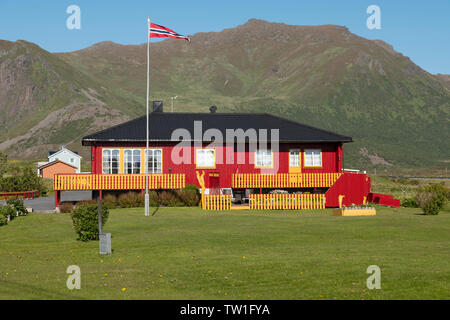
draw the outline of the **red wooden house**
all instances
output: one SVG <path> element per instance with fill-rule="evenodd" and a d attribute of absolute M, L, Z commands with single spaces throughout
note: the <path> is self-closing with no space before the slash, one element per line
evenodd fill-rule
<path fill-rule="evenodd" d="M 148 164 L 151 189 L 178 189 L 190 184 L 204 187 L 204 194 L 215 195 L 233 194 L 234 198 L 250 198 L 251 203 L 264 200 L 264 196 L 273 192 L 300 195 L 313 195 L 321 203 L 320 207 L 337 207 L 340 197 L 343 205 L 362 204 L 370 197 L 370 178 L 363 174 L 344 172 L 344 143 L 352 142 L 352 138 L 309 126 L 268 114 L 218 113 L 212 107 L 209 113 L 164 113 L 160 102 L 149 117 L 149 128 L 150 132 Z M 144 116 L 82 138 L 82 145 L 91 147 L 92 174 L 86 175 L 59 175 L 55 177 L 56 206 L 60 199 L 60 191 L 68 190 L 103 190 L 145 190 L 146 117 Z M 292 196 L 283 196 L 290 199 L 293 208 L 297 208 Z"/>

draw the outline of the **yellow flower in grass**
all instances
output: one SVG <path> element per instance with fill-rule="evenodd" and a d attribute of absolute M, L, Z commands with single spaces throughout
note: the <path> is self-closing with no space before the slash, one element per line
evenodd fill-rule
<path fill-rule="evenodd" d="M 123 291 L 121 292 L 124 292 L 128 289 L 125 288 L 120 289 Z"/>

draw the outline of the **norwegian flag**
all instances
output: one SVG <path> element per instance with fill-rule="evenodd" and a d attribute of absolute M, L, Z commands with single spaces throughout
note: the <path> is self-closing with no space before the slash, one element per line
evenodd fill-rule
<path fill-rule="evenodd" d="M 184 39 L 190 42 L 190 38 L 183 35 L 179 34 L 172 30 L 166 27 L 162 26 L 152 23 L 150 23 L 149 33 L 149 37 L 152 38 L 160 38 L 167 37 L 179 39 Z"/>

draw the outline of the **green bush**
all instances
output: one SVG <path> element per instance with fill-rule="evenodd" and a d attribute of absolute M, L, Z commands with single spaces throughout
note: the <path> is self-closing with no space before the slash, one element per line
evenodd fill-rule
<path fill-rule="evenodd" d="M 417 198 L 417 203 L 419 207 L 423 210 L 425 214 L 434 215 L 438 214 L 439 212 L 444 206 L 450 197 L 450 190 L 442 184 L 431 184 L 420 189 Z"/>
<path fill-rule="evenodd" d="M 414 196 L 414 197 L 403 199 L 401 202 L 401 206 L 406 207 L 414 208 L 418 208 L 417 200 L 417 196 Z"/>
<path fill-rule="evenodd" d="M 129 192 L 120 195 L 117 200 L 118 204 L 121 208 L 125 208 L 142 207 L 144 206 L 144 197 L 142 194 L 135 192 Z"/>
<path fill-rule="evenodd" d="M 187 206 L 196 206 L 199 204 L 201 196 L 199 191 L 197 187 L 194 185 L 187 185 L 184 189 L 180 190 L 177 191 L 177 194 L 180 200 Z"/>
<path fill-rule="evenodd" d="M 73 210 L 73 206 L 72 202 L 63 202 L 59 205 L 60 213 L 71 213 Z"/>
<path fill-rule="evenodd" d="M 178 196 L 176 192 L 168 191 L 163 191 L 159 193 L 159 201 L 161 205 L 169 207 L 175 207 L 184 206 L 184 204 L 180 198 Z"/>
<path fill-rule="evenodd" d="M 154 207 L 158 207 L 160 204 L 159 196 L 157 192 L 153 190 L 149 192 L 149 206 Z"/>
<path fill-rule="evenodd" d="M 450 189 L 449 189 L 442 184 L 433 184 L 426 186 L 418 191 L 421 192 L 429 192 L 434 194 L 440 208 L 442 208 L 445 204 L 450 198 Z"/>
<path fill-rule="evenodd" d="M 5 216 L 0 214 L 0 226 L 5 225 L 6 225 L 8 221 L 6 217 Z"/>
<path fill-rule="evenodd" d="M 116 196 L 112 194 L 107 194 L 103 197 L 102 202 L 102 206 L 108 208 L 108 209 L 112 209 L 116 208 L 118 204 L 118 200 Z"/>
<path fill-rule="evenodd" d="M 198 188 L 194 185 L 187 185 L 183 190 L 175 190 L 159 191 L 151 190 L 149 193 L 149 205 L 152 207 L 156 207 L 161 205 L 170 207 L 189 206 L 197 206 L 200 201 L 200 194 Z M 110 194 L 105 195 L 102 200 L 102 205 L 110 210 L 117 207 L 124 208 L 144 207 L 145 203 L 145 197 L 142 193 L 136 192 L 126 192 L 128 193 L 123 193 L 118 196 Z"/>
<path fill-rule="evenodd" d="M 13 171 L 12 175 L 7 177 L 0 177 L 0 191 L 7 192 L 21 192 L 28 191 L 39 190 L 41 196 L 45 196 L 47 193 L 47 189 L 44 183 L 43 178 L 37 176 L 35 171 L 36 170 L 30 167 L 23 168 L 17 168 L 17 170 Z"/>
<path fill-rule="evenodd" d="M 437 215 L 439 212 L 441 208 L 441 200 L 435 193 L 431 192 L 420 192 L 417 196 L 417 202 L 419 206 L 423 211 L 426 215 Z"/>
<path fill-rule="evenodd" d="M 8 205 L 14 208 L 17 213 L 18 211 L 19 216 L 24 216 L 28 215 L 28 211 L 27 211 L 25 206 L 23 200 L 19 199 L 10 199 L 8 200 L 7 201 L 7 205 Z"/>
<path fill-rule="evenodd" d="M 93 204 L 85 203 L 81 203 L 76 206 L 71 215 L 74 230 L 78 235 L 78 240 L 84 241 L 97 240 L 99 239 L 98 218 L 98 206 Z M 105 206 L 102 210 L 102 226 L 106 223 L 109 216 L 109 211 Z"/>
<path fill-rule="evenodd" d="M 12 221 L 16 216 L 16 210 L 11 206 L 8 205 L 4 206 L 0 206 L 0 215 L 4 216 L 6 218 L 8 215 Z"/>

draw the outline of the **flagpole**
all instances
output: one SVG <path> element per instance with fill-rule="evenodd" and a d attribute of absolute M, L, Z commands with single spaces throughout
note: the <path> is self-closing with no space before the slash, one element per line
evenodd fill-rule
<path fill-rule="evenodd" d="M 146 147 L 145 164 L 146 182 L 145 205 L 145 216 L 149 216 L 149 170 L 148 166 L 149 148 L 149 88 L 149 82 L 150 60 L 149 46 L 150 42 L 150 18 L 148 15 L 147 23 L 148 21 L 147 42 L 147 85 L 146 108 Z"/>

